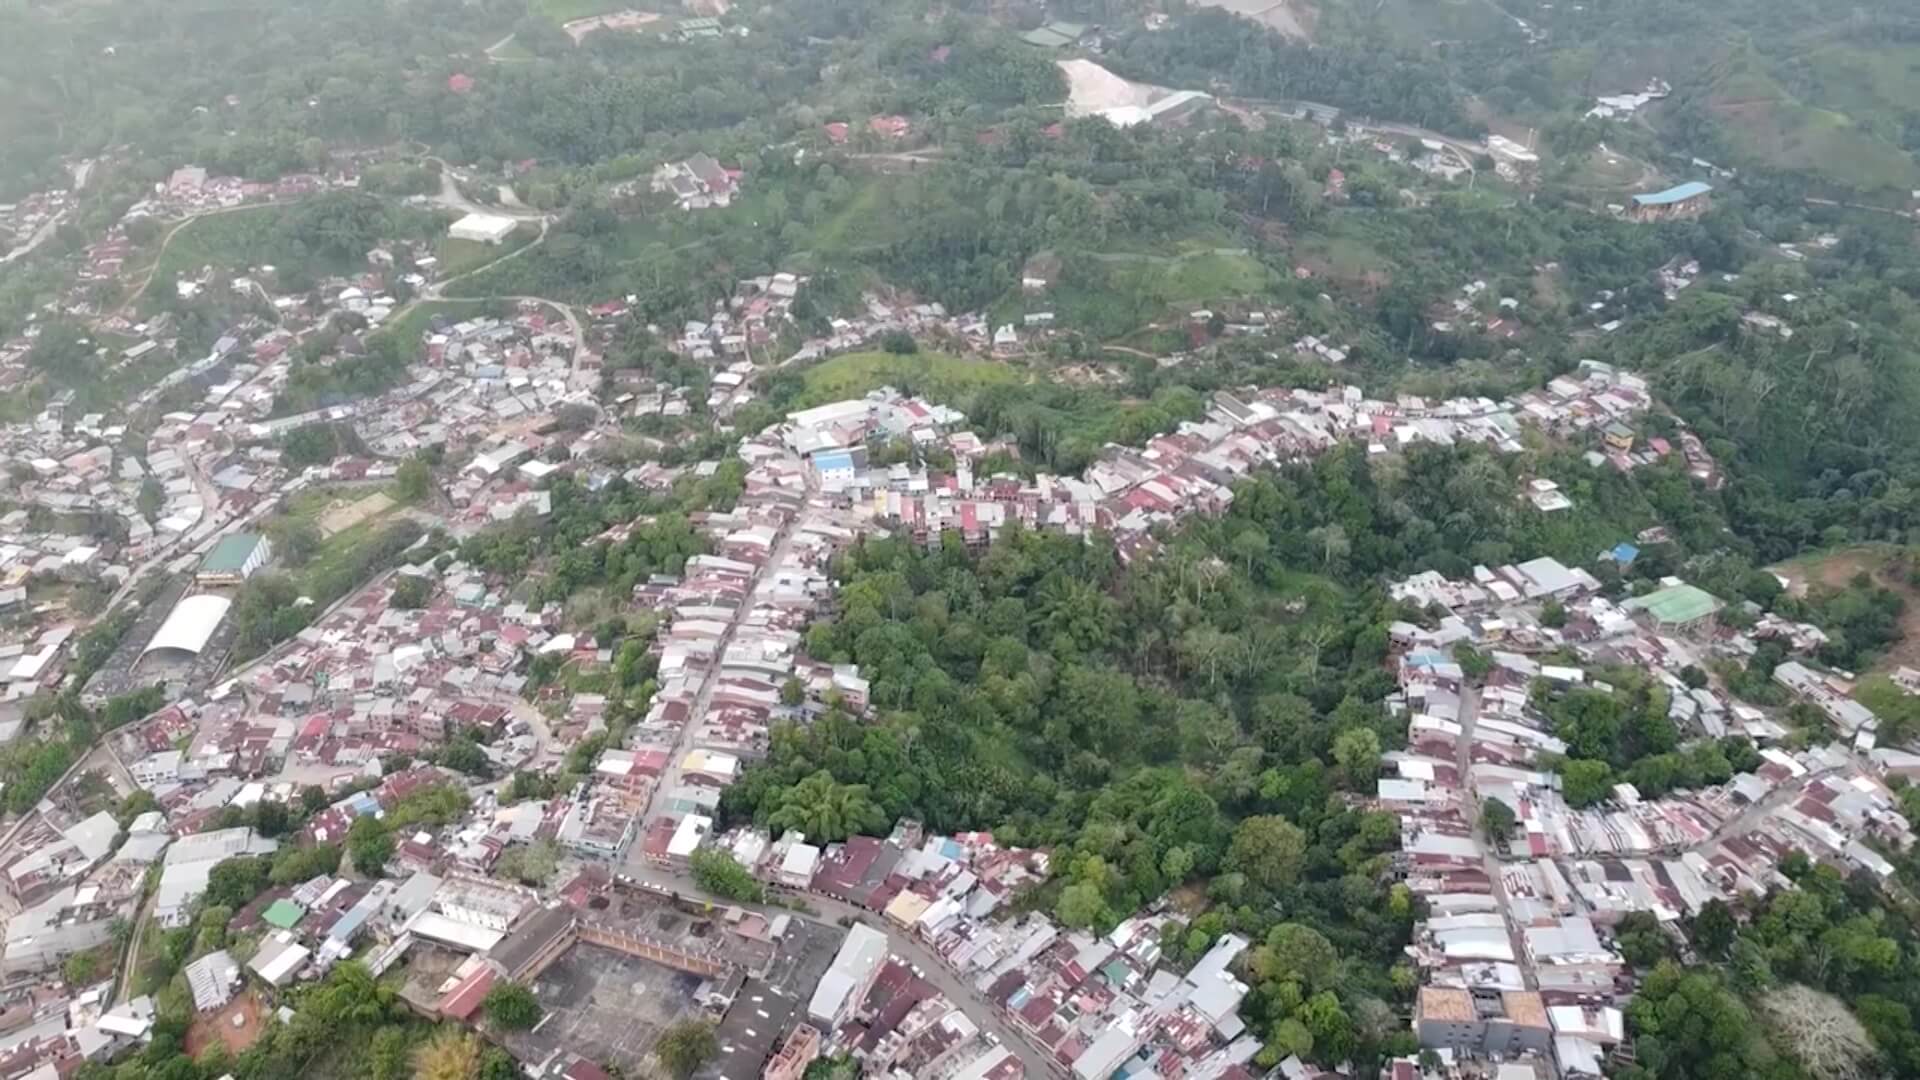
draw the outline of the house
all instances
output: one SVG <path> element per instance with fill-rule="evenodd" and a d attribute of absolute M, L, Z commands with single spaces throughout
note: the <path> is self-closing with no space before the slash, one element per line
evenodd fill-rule
<path fill-rule="evenodd" d="M 1480 1054 L 1496 1054 L 1510 1058 L 1526 1051 L 1546 1055 L 1552 1042 L 1552 1029 L 1546 1009 L 1539 992 L 1479 988 L 1469 989 L 1431 985 L 1421 988 L 1416 1004 L 1415 1029 L 1422 1048 Z"/>
<path fill-rule="evenodd" d="M 1710 209 L 1712 187 L 1705 183 L 1696 181 L 1681 184 L 1661 192 L 1634 195 L 1624 214 L 1629 221 L 1648 223 L 1698 218 Z"/>
<path fill-rule="evenodd" d="M 683 161 L 664 164 L 651 177 L 651 188 L 655 193 L 671 194 L 679 208 L 687 211 L 728 206 L 739 185 L 736 174 L 720 166 L 714 158 L 702 152 Z"/>
<path fill-rule="evenodd" d="M 1603 430 L 1603 440 L 1608 447 L 1623 453 L 1632 451 L 1634 443 L 1634 435 L 1631 429 L 1618 422 L 1608 424 Z"/>

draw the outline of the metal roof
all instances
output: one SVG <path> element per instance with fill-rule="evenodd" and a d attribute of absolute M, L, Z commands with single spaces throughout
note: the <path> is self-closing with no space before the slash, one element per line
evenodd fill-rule
<path fill-rule="evenodd" d="M 1712 614 L 1720 609 L 1722 603 L 1715 597 L 1694 585 L 1680 584 L 1628 600 L 1623 606 L 1630 610 L 1647 610 L 1661 623 L 1671 625 L 1690 623 Z"/>
<path fill-rule="evenodd" d="M 1633 195 L 1633 201 L 1638 205 L 1644 206 L 1673 204 L 1708 193 L 1712 190 L 1711 186 L 1702 182 L 1695 181 L 1681 184 L 1660 192 Z"/>
<path fill-rule="evenodd" d="M 141 656 L 159 649 L 174 649 L 197 654 L 203 649 L 230 609 L 232 602 L 229 598 L 211 594 L 200 594 L 184 598 L 178 603 L 142 651 Z"/>
<path fill-rule="evenodd" d="M 259 534 L 247 533 L 236 533 L 225 537 L 210 551 L 201 564 L 201 573 L 239 574 L 243 570 L 247 561 L 263 539 Z"/>

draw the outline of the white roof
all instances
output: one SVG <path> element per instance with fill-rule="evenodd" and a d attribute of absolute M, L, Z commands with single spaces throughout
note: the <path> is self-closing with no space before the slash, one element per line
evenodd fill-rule
<path fill-rule="evenodd" d="M 231 607 L 231 598 L 211 594 L 200 594 L 184 598 L 174 608 L 142 652 L 141 656 L 159 649 L 174 649 L 197 654 L 203 649 Z"/>
<path fill-rule="evenodd" d="M 672 857 L 688 857 L 698 848 L 701 841 L 711 832 L 712 818 L 690 813 L 679 822 L 667 848 L 668 855 Z"/>
<path fill-rule="evenodd" d="M 418 937 L 449 945 L 476 953 L 485 953 L 507 936 L 502 932 L 454 919 L 436 912 L 424 911 L 410 920 L 406 927 L 407 931 Z"/>

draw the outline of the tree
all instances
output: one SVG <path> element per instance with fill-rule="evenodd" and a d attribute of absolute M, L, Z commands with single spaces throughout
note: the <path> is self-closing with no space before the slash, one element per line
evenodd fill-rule
<path fill-rule="evenodd" d="M 390 603 L 392 607 L 402 610 L 418 610 L 426 607 L 433 592 L 433 582 L 427 576 L 416 574 L 401 574 L 395 578 L 395 582 Z"/>
<path fill-rule="evenodd" d="M 1307 839 L 1300 827 L 1280 816 L 1256 816 L 1245 819 L 1234 832 L 1228 851 L 1227 867 L 1246 875 L 1250 882 L 1268 890 L 1275 890 L 1292 884 L 1297 877 L 1306 855 Z"/>
<path fill-rule="evenodd" d="M 1879 1052 L 1864 1026 L 1838 997 L 1798 984 L 1773 990 L 1760 998 L 1760 1005 L 1775 1031 L 1783 1037 L 1784 1045 L 1816 1080 L 1855 1080 L 1878 1072 L 1869 1068 Z"/>
<path fill-rule="evenodd" d="M 1560 628 L 1565 626 L 1568 618 L 1568 614 L 1564 606 L 1557 598 L 1549 597 L 1543 605 L 1539 617 L 1540 624 L 1545 627 L 1552 628 Z"/>
<path fill-rule="evenodd" d="M 215 865 L 210 872 L 206 889 L 202 895 L 204 903 L 224 906 L 237 909 L 252 901 L 267 886 L 269 865 L 265 859 L 250 857 L 240 857 L 225 860 Z"/>
<path fill-rule="evenodd" d="M 790 708 L 797 707 L 805 701 L 805 686 L 798 678 L 789 678 L 783 683 L 780 693 L 780 699 L 782 704 Z"/>
<path fill-rule="evenodd" d="M 543 839 L 533 843 L 511 847 L 502 854 L 495 867 L 496 875 L 509 878 L 536 887 L 544 885 L 558 869 L 559 853 L 558 845 L 553 840 Z"/>
<path fill-rule="evenodd" d="M 1513 809 L 1502 800 L 1496 797 L 1488 797 L 1482 800 L 1480 808 L 1480 824 L 1485 835 L 1490 842 L 1503 843 L 1511 834 L 1517 822 L 1517 817 Z"/>
<path fill-rule="evenodd" d="M 1561 762 L 1559 770 L 1562 781 L 1562 793 L 1568 804 L 1576 808 L 1584 808 L 1608 798 L 1612 784 L 1612 769 L 1606 761 L 1583 759 L 1568 759 Z"/>
<path fill-rule="evenodd" d="M 1733 944 L 1738 930 L 1738 926 L 1731 908 L 1723 899 L 1715 898 L 1708 901 L 1694 918 L 1690 938 L 1701 951 L 1712 956 L 1724 956 Z"/>
<path fill-rule="evenodd" d="M 430 467 L 417 456 L 402 462 L 395 473 L 396 492 L 402 501 L 409 503 L 419 503 L 424 501 L 432 494 L 432 476 Z"/>
<path fill-rule="evenodd" d="M 383 877 L 386 863 L 391 860 L 396 845 L 389 828 L 370 814 L 356 819 L 348 830 L 347 845 L 355 870 L 370 877 Z"/>
<path fill-rule="evenodd" d="M 690 860 L 691 873 L 697 885 L 705 891 L 727 898 L 752 903 L 764 902 L 766 889 L 726 851 L 715 848 L 703 848 L 694 852 Z"/>
<path fill-rule="evenodd" d="M 1103 921 L 1107 914 L 1105 901 L 1098 886 L 1090 883 L 1076 883 L 1065 886 L 1055 906 L 1055 915 L 1063 924 L 1076 929 L 1090 928 Z"/>
<path fill-rule="evenodd" d="M 1339 963 L 1339 956 L 1333 945 L 1317 930 L 1301 923 L 1281 923 L 1270 931 L 1263 945 L 1255 949 L 1250 962 L 1250 969 L 1262 981 L 1296 981 L 1309 993 L 1333 985 Z"/>
<path fill-rule="evenodd" d="M 415 1080 L 474 1080 L 478 1071 L 481 1055 L 479 1043 L 473 1036 L 457 1028 L 444 1027 L 414 1051 Z"/>
<path fill-rule="evenodd" d="M 151 524 L 157 521 L 165 504 L 165 491 L 157 479 L 148 474 L 143 480 L 136 497 L 136 509 Z"/>
<path fill-rule="evenodd" d="M 795 828 L 816 842 L 834 842 L 853 834 L 876 832 L 885 827 L 886 819 L 871 797 L 871 789 L 865 784 L 840 784 L 829 771 L 821 770 L 810 775 L 782 794 L 776 807 L 767 819 L 769 827 L 778 832 Z"/>
<path fill-rule="evenodd" d="M 718 1041 L 712 1024 L 697 1020 L 687 1020 L 676 1024 L 666 1030 L 655 1045 L 655 1054 L 670 1076 L 683 1080 L 689 1077 L 718 1051 Z"/>
<path fill-rule="evenodd" d="M 1332 753 L 1336 762 L 1349 778 L 1350 785 L 1356 788 L 1367 788 L 1379 772 L 1381 746 L 1378 734 L 1370 727 L 1355 727 L 1342 732 L 1333 740 Z"/>
<path fill-rule="evenodd" d="M 533 992 L 525 986 L 512 982 L 502 982 L 494 985 L 483 1000 L 482 1006 L 489 1022 L 503 1030 L 514 1031 L 527 1030 L 540 1020 L 543 1010 Z"/>

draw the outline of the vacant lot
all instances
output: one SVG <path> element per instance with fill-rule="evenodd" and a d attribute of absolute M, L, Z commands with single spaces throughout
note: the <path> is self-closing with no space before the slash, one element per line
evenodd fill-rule
<path fill-rule="evenodd" d="M 547 1016 L 535 1030 L 506 1035 L 506 1045 L 523 1060 L 540 1060 L 561 1047 L 638 1075 L 661 1032 L 691 1011 L 692 994 L 700 979 L 598 946 L 576 945 L 538 977 L 532 988 Z"/>
<path fill-rule="evenodd" d="M 585 18 L 628 10 L 631 4 L 622 0 L 533 0 L 530 9 L 533 14 L 544 17 L 561 24 Z"/>
<path fill-rule="evenodd" d="M 1769 569 L 1788 580 L 1790 593 L 1804 597 L 1811 586 L 1842 590 L 1861 572 L 1869 574 L 1875 584 L 1899 595 L 1905 603 L 1899 625 L 1902 637 L 1864 674 L 1890 671 L 1899 666 L 1920 666 L 1920 591 L 1913 588 L 1903 573 L 1895 572 L 1890 566 L 1900 550 L 1891 545 L 1874 544 L 1853 546 L 1804 556 Z"/>
<path fill-rule="evenodd" d="M 331 538 L 366 521 L 384 515 L 395 506 L 394 500 L 383 492 L 376 492 L 356 500 L 340 500 L 333 503 L 319 514 L 317 524 L 323 538 Z"/>
<path fill-rule="evenodd" d="M 996 361 L 924 351 L 906 356 L 882 352 L 850 353 L 828 359 L 804 372 L 805 387 L 798 408 L 859 396 L 885 385 L 911 390 L 939 403 L 954 403 L 990 386 L 1018 383 L 1024 378 L 1018 371 Z"/>
<path fill-rule="evenodd" d="M 253 990 L 247 990 L 223 1008 L 195 1018 L 186 1036 L 185 1044 L 187 1055 L 196 1058 L 203 1050 L 222 1042 L 229 1054 L 238 1054 L 248 1048 L 259 1036 L 265 1024 L 265 1009 Z"/>

